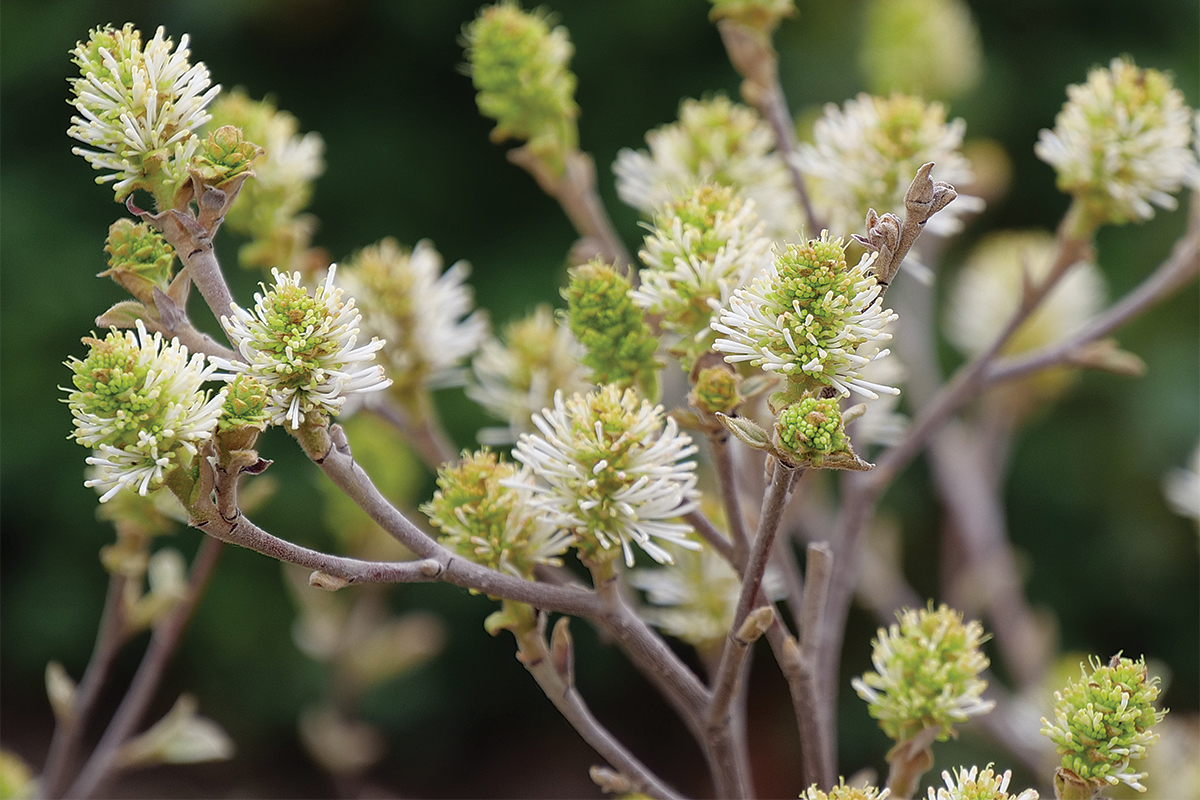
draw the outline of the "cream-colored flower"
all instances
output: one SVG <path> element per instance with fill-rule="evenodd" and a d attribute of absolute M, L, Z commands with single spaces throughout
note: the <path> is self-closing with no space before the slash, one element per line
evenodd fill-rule
<path fill-rule="evenodd" d="M 336 414 L 351 394 L 379 391 L 391 385 L 381 365 L 373 363 L 384 342 L 375 338 L 360 347 L 360 316 L 351 297 L 343 300 L 343 289 L 334 285 L 336 266 L 329 269 L 325 282 L 312 293 L 302 284 L 301 274 L 273 271 L 275 285 L 255 295 L 256 304 L 252 313 L 232 303 L 230 316 L 221 317 L 221 324 L 243 360 L 231 361 L 214 357 L 212 361 L 226 371 L 226 378 L 248 373 L 262 384 L 269 396 L 265 412 L 273 425 L 287 424 L 296 430 L 309 414 Z"/>
<path fill-rule="evenodd" d="M 1016 795 L 1010 795 L 1007 790 L 1011 779 L 1011 769 L 997 775 L 990 764 L 981 771 L 976 767 L 953 769 L 953 776 L 950 771 L 943 771 L 942 776 L 946 788 L 929 787 L 928 792 L 928 800 L 1039 800 L 1039 793 L 1033 789 L 1027 789 Z"/>
<path fill-rule="evenodd" d="M 713 183 L 732 187 L 744 197 L 754 201 L 758 215 L 767 223 L 769 235 L 774 238 L 796 236 L 803 221 L 787 166 L 774 151 L 775 141 L 773 132 L 754 110 L 719 95 L 707 100 L 685 100 L 680 104 L 679 120 L 646 133 L 649 151 L 622 149 L 613 167 L 620 199 L 648 216 L 658 208 L 703 183 Z"/>
<path fill-rule="evenodd" d="M 827 104 L 823 117 L 814 124 L 813 143 L 801 143 L 796 155 L 797 163 L 808 179 L 814 202 L 831 230 L 843 236 L 861 230 L 868 209 L 873 208 L 880 214 L 888 212 L 904 219 L 904 196 L 920 166 L 931 161 L 935 166 L 932 178 L 955 185 L 968 185 L 973 178 L 969 162 L 960 152 L 966 125 L 962 118 L 947 122 L 945 106 L 936 102 L 928 103 L 919 98 L 896 93 L 886 98 L 861 94 L 842 105 Z M 929 219 L 925 231 L 940 236 L 958 232 L 962 227 L 961 214 L 982 211 L 983 200 L 960 193 L 954 203 Z"/>
<path fill-rule="evenodd" d="M 1093 222 L 1119 223 L 1152 218 L 1155 206 L 1173 210 L 1178 204 L 1172 195 L 1183 186 L 1197 181 L 1197 154 L 1188 146 L 1192 138 L 1192 113 L 1167 74 L 1151 69 L 1140 69 L 1129 59 L 1115 58 L 1108 67 L 1091 70 L 1086 83 L 1067 87 L 1068 100 L 1056 118 L 1054 130 L 1042 130 L 1034 152 L 1056 170 L 1060 189 L 1079 198 Z"/>
<path fill-rule="evenodd" d="M 552 404 L 555 392 L 574 393 L 588 389 L 582 362 L 585 352 L 565 324 L 558 323 L 549 305 L 541 305 L 529 316 L 506 325 L 499 339 L 489 336 L 471 363 L 474 383 L 467 384 L 466 394 L 492 415 L 506 422 L 505 427 L 485 428 L 479 432 L 480 443 L 495 445 L 515 442 L 518 435 L 533 431 L 532 415 Z"/>
<path fill-rule="evenodd" d="M 660 563 L 671 563 L 671 554 L 656 539 L 693 549 L 699 546 L 687 537 L 692 527 L 673 520 L 693 509 L 697 499 L 695 461 L 683 460 L 697 451 L 688 435 L 680 433 L 674 418 L 664 418 L 663 409 L 637 397 L 636 393 L 610 384 L 586 395 L 575 394 L 567 400 L 558 392 L 553 406 L 533 418 L 540 433 L 522 435 L 512 455 L 531 469 L 538 481 L 530 486 L 536 494 L 531 503 L 558 527 L 573 532 L 582 558 L 593 561 L 614 557 L 619 546 L 629 567 L 634 564 L 633 543 Z"/>

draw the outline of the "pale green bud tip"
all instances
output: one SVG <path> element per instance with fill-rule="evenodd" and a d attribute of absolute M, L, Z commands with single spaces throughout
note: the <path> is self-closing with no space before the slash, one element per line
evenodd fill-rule
<path fill-rule="evenodd" d="M 263 148 L 245 139 L 243 132 L 240 128 L 226 124 L 211 132 L 203 142 L 198 153 L 193 162 L 192 169 L 202 180 L 211 185 L 218 186 L 236 177 L 246 174 L 254 175 L 253 165 L 255 160 L 264 153 Z"/>
<path fill-rule="evenodd" d="M 573 98 L 577 79 L 567 66 L 574 51 L 566 30 L 562 26 L 551 28 L 551 21 L 544 12 L 524 12 L 516 2 L 503 2 L 482 9 L 478 17 L 465 27 L 463 39 L 472 79 L 477 91 L 477 103 L 481 113 L 497 121 L 492 137 L 495 142 L 511 138 L 528 140 L 530 149 L 547 160 L 560 173 L 565 153 L 577 147 L 578 136 L 575 121 L 579 110 Z"/>
<path fill-rule="evenodd" d="M 839 779 L 839 784 L 831 788 L 829 792 L 822 791 L 814 784 L 800 795 L 801 800 L 887 800 L 890 796 L 890 790 L 885 788 L 881 790 L 873 786 L 867 785 L 863 787 L 847 786 L 844 777 Z"/>
<path fill-rule="evenodd" d="M 1138 791 L 1147 791 L 1140 781 L 1147 774 L 1135 772 L 1130 766 L 1131 762 L 1145 757 L 1147 747 L 1159 737 L 1151 729 L 1166 716 L 1167 710 L 1156 710 L 1153 705 L 1159 694 L 1159 678 L 1149 676 L 1144 658 L 1136 661 L 1117 655 L 1106 666 L 1092 658 L 1090 672 L 1081 664 L 1082 675 L 1079 681 L 1070 680 L 1064 690 L 1055 693 L 1054 722 L 1042 718 L 1042 733 L 1052 739 L 1061 758 L 1061 772 L 1097 789 L 1123 782 Z"/>
<path fill-rule="evenodd" d="M 421 509 L 439 531 L 441 540 L 465 558 L 488 567 L 529 579 L 538 564 L 561 566 L 560 556 L 571 544 L 571 536 L 558 530 L 539 516 L 530 504 L 531 490 L 522 484 L 530 479 L 527 469 L 501 459 L 494 453 L 485 449 L 472 453 L 465 452 L 457 465 L 444 465 L 439 469 L 437 481 L 438 489 L 430 502 Z"/>
<path fill-rule="evenodd" d="M 117 273 L 132 273 L 164 289 L 168 286 L 175 258 L 175 250 L 161 235 L 147 224 L 123 218 L 113 223 L 109 229 L 105 250 L 109 255 L 109 270 L 100 275 L 112 275 L 118 282 Z"/>
<path fill-rule="evenodd" d="M 19 756 L 9 750 L 0 750 L 0 798 L 16 800 L 24 800 L 35 797 L 37 793 L 37 782 L 30 766 Z"/>
<path fill-rule="evenodd" d="M 269 406 L 270 396 L 265 386 L 255 378 L 247 374 L 241 374 L 228 384 L 226 397 L 218 427 L 220 431 L 225 432 L 247 427 L 263 430 L 270 422 Z"/>
<path fill-rule="evenodd" d="M 571 331 L 588 352 L 582 362 L 593 371 L 593 381 L 598 384 L 615 384 L 627 388 L 637 382 L 645 388 L 656 385 L 655 375 L 660 365 L 655 358 L 657 343 L 642 314 L 630 298 L 631 283 L 610 265 L 597 260 L 571 270 L 569 286 L 562 292 L 568 303 L 568 319 Z"/>
<path fill-rule="evenodd" d="M 714 21 L 720 19 L 731 19 L 752 28 L 769 33 L 774 30 L 782 19 L 796 14 L 794 0 L 711 0 L 712 6 L 709 17 Z"/>
<path fill-rule="evenodd" d="M 1170 76 L 1156 70 L 1138 68 L 1132 60 L 1117 58 L 1106 68 L 1093 69 L 1085 84 L 1068 86 L 1068 99 L 1055 121 L 1055 129 L 1041 131 L 1035 153 L 1057 171 L 1059 189 L 1073 195 L 1082 204 L 1086 226 L 1151 219 L 1155 206 L 1170 210 L 1178 205 L 1172 194 L 1199 177 L 1195 152 L 1190 148 L 1192 115 L 1180 91 L 1173 88 Z"/>
<path fill-rule="evenodd" d="M 846 450 L 849 443 L 844 431 L 838 398 L 819 398 L 810 396 L 785 408 L 777 417 L 776 428 L 781 445 L 804 461 L 816 462 L 825 455 Z"/>
<path fill-rule="evenodd" d="M 738 391 L 740 380 L 736 372 L 725 366 L 716 366 L 703 369 L 698 374 L 690 398 L 692 405 L 705 412 L 730 414 L 743 400 Z"/>
<path fill-rule="evenodd" d="M 898 623 L 880 631 L 873 643 L 872 663 L 876 669 L 851 682 L 855 690 L 869 705 L 870 714 L 890 737 L 899 742 L 905 741 L 926 728 L 938 729 L 937 740 L 944 741 L 953 734 L 955 724 L 991 710 L 995 702 L 981 699 L 987 683 L 977 676 L 990 664 L 979 648 L 989 638 L 978 621 L 964 623 L 962 615 L 943 604 L 934 611 L 931 602 L 926 610 L 905 609 L 897 613 Z"/>

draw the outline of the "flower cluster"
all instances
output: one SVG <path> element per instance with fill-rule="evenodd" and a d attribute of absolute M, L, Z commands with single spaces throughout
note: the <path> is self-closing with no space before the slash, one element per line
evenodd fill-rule
<path fill-rule="evenodd" d="M 1139 69 L 1131 60 L 1116 58 L 1108 68 L 1093 69 L 1086 83 L 1067 87 L 1068 100 L 1056 118 L 1054 130 L 1042 130 L 1034 152 L 1057 171 L 1059 189 L 1075 196 L 1084 206 L 1089 223 L 1118 223 L 1152 218 L 1155 206 L 1173 210 L 1177 204 L 1172 194 L 1197 179 L 1197 156 L 1188 146 L 1192 136 L 1192 113 L 1167 74 L 1151 69 Z"/>
<path fill-rule="evenodd" d="M 430 502 L 421 509 L 440 532 L 440 539 L 461 555 L 477 563 L 531 580 L 534 567 L 540 564 L 561 566 L 559 556 L 567 550 L 572 541 L 571 535 L 555 526 L 532 503 L 533 493 L 526 485 L 530 480 L 528 469 L 499 459 L 496 454 L 484 449 L 473 454 L 465 453 L 458 465 L 445 465 L 438 471 L 438 489 Z"/>
<path fill-rule="evenodd" d="M 354 254 L 338 273 L 338 285 L 360 302 L 363 331 L 387 341 L 380 354 L 388 372 L 396 382 L 392 393 L 408 406 L 415 407 L 426 390 L 462 384 L 467 377 L 462 362 L 478 349 L 488 333 L 488 320 L 481 311 L 472 312 L 473 294 L 465 282 L 471 267 L 461 260 L 442 273 L 443 259 L 429 240 L 420 240 L 410 253 L 393 239 L 387 238 Z"/>
<path fill-rule="evenodd" d="M 240 127 L 246 138 L 261 145 L 266 153 L 255 162 L 255 180 L 243 186 L 237 202 L 227 212 L 225 223 L 232 229 L 252 237 L 238 252 L 240 264 L 248 267 L 304 269 L 303 257 L 312 235 L 314 221 L 301 213 L 311 199 L 313 182 L 324 172 L 323 152 L 324 144 L 318 133 L 300 134 L 298 120 L 288 112 L 279 109 L 269 100 L 254 101 L 240 88 L 218 98 L 211 108 L 212 124 Z"/>
<path fill-rule="evenodd" d="M 646 266 L 640 272 L 641 284 L 631 295 L 635 305 L 662 317 L 661 327 L 682 336 L 680 349 L 689 355 L 684 365 L 687 369 L 698 353 L 708 349 L 711 332 L 709 325 L 714 310 L 727 304 L 732 292 L 769 263 L 771 243 L 763 234 L 765 227 L 753 210 L 753 201 L 744 201 L 737 197 L 731 187 L 706 184 L 656 211 L 652 229 L 639 256 Z"/>
<path fill-rule="evenodd" d="M 467 395 L 494 416 L 507 422 L 505 427 L 480 430 L 480 441 L 485 444 L 512 443 L 520 433 L 532 431 L 531 415 L 552 404 L 555 392 L 573 393 L 587 389 L 581 362 L 586 353 L 566 325 L 558 324 L 550 307 L 542 304 L 530 315 L 505 326 L 499 339 L 492 337 L 485 341 L 472 362 L 472 371 L 475 381 L 466 388 Z"/>
<path fill-rule="evenodd" d="M 848 268 L 842 239 L 830 240 L 825 232 L 821 238 L 787 246 L 764 271 L 748 285 L 737 290 L 712 327 L 725 336 L 716 340 L 713 349 L 726 354 L 726 362 L 750 361 L 751 365 L 785 376 L 801 392 L 831 386 L 845 396 L 852 391 L 874 399 L 881 392 L 896 394 L 899 390 L 866 381 L 861 374 L 862 366 L 889 353 L 881 349 L 866 357 L 867 344 L 891 339 L 883 326 L 896 315 L 881 308 L 879 286 L 869 270 L 876 254 L 865 255 L 855 267 Z"/>
<path fill-rule="evenodd" d="M 853 680 L 852 684 L 859 696 L 868 702 L 870 715 L 878 721 L 886 734 L 899 743 L 928 728 L 938 729 L 936 740 L 945 741 L 954 731 L 954 725 L 991 710 L 995 702 L 980 699 L 987 683 L 977 676 L 990 664 L 979 648 L 987 638 L 977 620 L 964 624 L 961 614 L 944 605 L 934 610 L 931 602 L 928 608 L 917 611 L 905 609 L 897 613 L 898 621 L 886 629 L 880 628 L 873 642 L 872 660 L 875 670 Z"/>
<path fill-rule="evenodd" d="M 86 460 L 98 470 L 84 485 L 102 490 L 101 502 L 106 502 L 124 487 L 135 489 L 142 495 L 160 487 L 171 470 L 190 466 L 199 444 L 211 438 L 224 402 L 224 389 L 211 396 L 201 385 L 212 377 L 216 367 L 206 364 L 203 354 L 190 354 L 176 339 L 166 344 L 160 333 L 150 337 L 140 320 L 135 331 L 111 332 L 102 340 L 84 338 L 90 349 L 86 359 L 71 358 L 67 363 L 74 374 L 73 387 L 66 400 L 74 418 L 74 440 L 96 452 Z"/>
<path fill-rule="evenodd" d="M 513 456 L 532 470 L 539 482 L 530 486 L 536 494 L 532 502 L 554 524 L 575 534 L 576 546 L 584 560 L 595 563 L 614 557 L 619 546 L 629 567 L 634 563 L 633 543 L 660 563 L 671 563 L 671 555 L 655 539 L 694 549 L 698 546 L 687 537 L 691 526 L 672 520 L 693 509 L 697 498 L 695 461 L 683 460 L 697 451 L 689 436 L 680 433 L 673 418 L 663 423 L 663 409 L 637 397 L 635 393 L 609 384 L 594 392 L 565 399 L 557 392 L 553 406 L 533 418 L 540 434 L 521 435 Z"/>
<path fill-rule="evenodd" d="M 243 360 L 231 361 L 213 356 L 212 360 L 232 378 L 245 373 L 260 381 L 269 396 L 265 411 L 272 425 L 287 425 L 296 430 L 312 414 L 322 415 L 337 414 L 349 394 L 383 390 L 391 384 L 381 366 L 373 364 L 376 352 L 385 345 L 379 338 L 358 346 L 360 317 L 351 299 L 342 300 L 343 290 L 334 285 L 335 268 L 331 268 L 324 283 L 312 293 L 302 284 L 300 274 L 274 271 L 275 285 L 256 294 L 253 314 L 232 303 L 230 316 L 222 316 L 221 324 Z"/>
<path fill-rule="evenodd" d="M 778 413 L 775 427 L 780 447 L 796 465 L 810 465 L 816 469 L 823 466 L 838 467 L 845 462 L 846 458 L 830 460 L 830 456 L 844 455 L 852 461 L 857 460 L 844 429 L 844 422 L 837 398 L 820 398 L 812 396 L 807 396 L 787 407 Z"/>
<path fill-rule="evenodd" d="M 951 771 L 942 771 L 942 777 L 946 787 L 929 787 L 928 792 L 928 800 L 1039 800 L 1039 793 L 1033 789 L 1027 789 L 1015 795 L 1008 794 L 1008 788 L 1011 778 L 1011 769 L 998 776 L 990 764 L 981 771 L 976 766 L 955 769 L 952 776 Z"/>
<path fill-rule="evenodd" d="M 970 184 L 972 177 L 971 166 L 960 151 L 966 123 L 960 118 L 947 124 L 944 105 L 897 93 L 884 98 L 861 94 L 840 107 L 828 103 L 823 117 L 813 125 L 813 143 L 801 144 L 796 157 L 808 180 L 815 201 L 832 230 L 847 233 L 861 229 L 867 211 L 873 207 L 880 215 L 888 211 L 904 219 L 904 196 L 920 165 L 930 162 L 936 163 L 936 179 L 956 185 Z M 960 194 L 952 205 L 930 218 L 924 230 L 935 235 L 955 234 L 963 226 L 958 214 L 983 210 L 981 198 Z"/>
<path fill-rule="evenodd" d="M 567 66 L 574 52 L 567 30 L 560 26 L 550 29 L 551 20 L 542 12 L 524 12 L 514 0 L 507 1 L 484 7 L 477 18 L 465 28 L 463 40 L 480 112 L 498 122 L 490 137 L 497 142 L 512 138 L 527 140 L 529 149 L 559 174 L 564 170 L 566 153 L 577 149 L 578 137 L 576 121 L 579 111 L 574 99 L 576 78 Z"/>
<path fill-rule="evenodd" d="M 567 316 L 571 331 L 587 351 L 582 363 L 592 370 L 592 380 L 596 385 L 612 383 L 627 387 L 637 383 L 649 394 L 655 394 L 657 383 L 657 371 L 661 365 L 655 358 L 658 342 L 650 331 L 643 315 L 630 298 L 631 289 L 629 281 L 608 264 L 596 260 L 571 270 L 569 284 L 562 294 L 568 302 Z"/>
<path fill-rule="evenodd" d="M 968 6 L 963 0 L 873 0 L 867 6 L 864 37 L 859 59 L 872 91 L 882 93 L 897 90 L 930 98 L 960 97 L 976 86 L 982 74 L 983 60 L 980 36 Z"/>
<path fill-rule="evenodd" d="M 701 183 L 709 182 L 733 187 L 743 196 L 754 201 L 757 212 L 766 223 L 771 237 L 793 236 L 799 228 L 802 217 L 786 165 L 774 150 L 774 133 L 755 111 L 719 95 L 708 100 L 684 100 L 680 106 L 679 121 L 646 133 L 649 151 L 621 150 L 613 167 L 617 180 L 617 191 L 622 201 L 647 215 Z"/>
<path fill-rule="evenodd" d="M 1147 791 L 1140 781 L 1147 774 L 1134 771 L 1130 762 L 1145 758 L 1146 748 L 1159 737 L 1152 729 L 1168 712 L 1155 709 L 1153 705 L 1159 694 L 1158 678 L 1149 676 L 1144 659 L 1133 660 L 1116 656 L 1106 666 L 1092 659 L 1090 675 L 1081 664 L 1082 676 L 1078 682 L 1069 680 L 1065 689 L 1055 693 L 1054 722 L 1042 718 L 1042 733 L 1054 741 L 1056 752 L 1063 758 L 1056 781 L 1081 782 L 1095 789 L 1123 783 L 1140 792 Z"/>
<path fill-rule="evenodd" d="M 740 378 L 731 367 L 720 364 L 699 370 L 695 377 L 693 389 L 689 394 L 689 404 L 702 411 L 711 414 L 719 413 L 730 414 L 746 399 L 740 394 Z"/>
<path fill-rule="evenodd" d="M 167 206 L 177 187 L 188 178 L 187 170 L 200 142 L 193 132 L 210 119 L 205 109 L 221 89 L 212 85 L 204 63 L 189 64 L 188 36 L 182 36 L 177 49 L 161 27 L 143 47 L 141 33 L 128 23 L 118 30 L 110 26 L 93 30 L 87 43 L 79 43 L 72 53 L 81 77 L 70 80 L 76 111 L 67 134 L 88 146 L 73 149 L 96 169 L 106 171 L 96 182 L 114 181 L 116 199 L 121 200 L 138 188 L 153 192 L 161 207 Z"/>
<path fill-rule="evenodd" d="M 873 786 L 868 785 L 863 787 L 851 786 L 846 785 L 844 778 L 840 778 L 838 785 L 832 787 L 828 793 L 817 788 L 815 784 L 800 795 L 801 800 L 887 800 L 891 795 L 889 788 L 881 790 Z"/>

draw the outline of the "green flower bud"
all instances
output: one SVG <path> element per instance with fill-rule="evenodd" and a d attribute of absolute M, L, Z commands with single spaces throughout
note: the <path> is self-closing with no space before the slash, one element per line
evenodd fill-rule
<path fill-rule="evenodd" d="M 1054 722 L 1042 718 L 1042 733 L 1054 742 L 1057 753 L 1062 757 L 1055 781 L 1061 797 L 1088 797 L 1098 789 L 1123 783 L 1140 792 L 1147 790 L 1140 782 L 1148 774 L 1133 771 L 1131 762 L 1145 757 L 1147 747 L 1159 738 L 1151 729 L 1168 713 L 1153 706 L 1159 695 L 1158 678 L 1149 676 L 1144 658 L 1134 661 L 1117 655 L 1104 667 L 1098 659 L 1091 659 L 1091 674 L 1081 663 L 1082 677 L 1078 682 L 1070 680 L 1064 690 L 1055 693 Z"/>
<path fill-rule="evenodd" d="M 228 384 L 226 397 L 218 424 L 219 432 L 226 433 L 246 428 L 262 431 L 270 424 L 270 393 L 262 383 L 249 374 L 240 374 Z"/>
<path fill-rule="evenodd" d="M 592 381 L 598 385 L 614 384 L 625 389 L 637 382 L 649 398 L 657 395 L 657 371 L 662 365 L 654 356 L 658 344 L 640 311 L 630 298 L 631 284 L 611 266 L 598 259 L 571 270 L 569 284 L 562 294 L 568 302 L 568 319 L 571 331 L 588 352 L 582 362 L 592 370 Z"/>
<path fill-rule="evenodd" d="M 832 787 L 828 793 L 821 790 L 814 784 L 800 795 L 801 800 L 886 800 L 890 795 L 890 791 L 886 788 L 881 790 L 873 786 L 868 785 L 861 788 L 852 786 L 846 786 L 844 777 L 839 779 L 839 784 Z"/>
<path fill-rule="evenodd" d="M 444 465 L 439 471 L 437 481 L 438 491 L 421 509 L 440 532 L 440 540 L 468 560 L 530 580 L 537 564 L 562 565 L 559 557 L 571 544 L 572 536 L 553 525 L 529 503 L 534 492 L 520 483 L 530 481 L 529 469 L 499 459 L 496 454 L 485 449 L 472 454 L 465 452 L 457 465 Z"/>
<path fill-rule="evenodd" d="M 954 725 L 991 710 L 995 702 L 980 699 L 987 683 L 977 676 L 990 664 L 979 648 L 989 638 L 978 621 L 964 624 L 962 615 L 944 604 L 934 610 L 931 602 L 926 610 L 904 609 L 897 613 L 898 621 L 886 629 L 880 628 L 873 644 L 872 660 L 875 670 L 853 680 L 852 684 L 859 696 L 868 702 L 870 715 L 878 721 L 886 734 L 898 742 L 904 742 L 927 728 L 937 729 L 936 741 L 944 741 L 954 734 Z"/>
<path fill-rule="evenodd" d="M 476 19 L 466 26 L 462 40 L 469 64 L 468 69 L 477 92 L 479 112 L 497 121 L 490 138 L 497 142 L 512 138 L 526 140 L 530 149 L 559 175 L 564 171 L 566 153 L 578 149 L 576 121 L 579 111 L 574 99 L 576 77 L 567 67 L 574 50 L 566 29 L 560 26 L 551 29 L 552 19 L 540 11 L 524 12 L 515 1 L 507 1 L 483 8 Z"/>
<path fill-rule="evenodd" d="M 191 169 L 206 183 L 213 186 L 220 186 L 237 177 L 245 175 L 254 176 L 253 161 L 264 153 L 263 147 L 246 140 L 242 130 L 238 127 L 226 125 L 216 129 L 205 139 L 192 163 Z"/>
<path fill-rule="evenodd" d="M 716 366 L 702 369 L 697 376 L 695 384 L 689 396 L 689 403 L 700 410 L 711 414 L 720 413 L 728 415 L 745 400 L 739 392 L 740 379 L 736 372 L 726 366 Z"/>
<path fill-rule="evenodd" d="M 156 286 L 165 293 L 170 284 L 176 254 L 174 248 L 157 232 L 147 224 L 123 218 L 113 223 L 109 229 L 105 250 L 109 255 L 109 268 L 97 277 L 110 277 L 139 300 L 154 308 L 153 290 Z"/>
<path fill-rule="evenodd" d="M 785 408 L 779 415 L 776 422 L 776 431 L 782 448 L 797 457 L 798 463 L 809 463 L 818 468 L 826 455 L 846 451 L 850 445 L 845 433 L 838 398 L 821 398 L 809 396 Z"/>

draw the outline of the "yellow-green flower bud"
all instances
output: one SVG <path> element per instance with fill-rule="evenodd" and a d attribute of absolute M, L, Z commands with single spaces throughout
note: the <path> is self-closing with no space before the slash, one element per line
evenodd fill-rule
<path fill-rule="evenodd" d="M 838 785 L 832 787 L 829 792 L 822 791 L 814 784 L 800 795 L 801 800 L 886 800 L 890 795 L 890 791 L 886 788 L 882 790 L 869 785 L 863 787 L 847 786 L 844 778 L 840 778 Z"/>
<path fill-rule="evenodd" d="M 990 764 L 981 771 L 975 766 L 968 768 L 957 768 L 952 772 L 943 770 L 942 777 L 946 788 L 928 788 L 927 800 L 1039 800 L 1039 793 L 1032 789 L 1027 789 L 1017 794 L 1009 794 L 1008 789 L 1011 778 L 1011 770 L 998 775 Z"/>
<path fill-rule="evenodd" d="M 472 454 L 465 452 L 457 465 L 444 465 L 439 471 L 437 481 L 438 491 L 421 509 L 440 532 L 440 540 L 468 560 L 530 580 L 538 564 L 561 565 L 559 557 L 571 544 L 572 536 L 551 523 L 530 502 L 533 492 L 521 484 L 530 480 L 528 469 L 499 459 L 496 454 L 485 449 Z"/>
<path fill-rule="evenodd" d="M 944 741 L 954 734 L 954 725 L 991 710 L 995 702 L 981 699 L 987 682 L 977 677 L 990 664 L 979 648 L 989 638 L 978 621 L 964 623 L 962 615 L 944 604 L 934 610 L 931 602 L 926 610 L 904 609 L 897 613 L 898 622 L 886 629 L 880 628 L 873 644 L 872 660 L 875 670 L 851 681 L 854 689 L 869 705 L 869 712 L 888 736 L 901 743 L 928 728 L 937 729 L 936 741 Z"/>
<path fill-rule="evenodd" d="M 240 374 L 228 384 L 226 396 L 218 426 L 219 431 L 226 432 L 248 427 L 262 431 L 270 424 L 270 393 L 262 383 L 249 374 Z"/>
<path fill-rule="evenodd" d="M 638 383 L 648 397 L 657 395 L 657 372 L 661 365 L 655 357 L 658 342 L 651 333 L 643 315 L 630 298 L 631 284 L 610 265 L 595 260 L 570 271 L 570 283 L 562 294 L 568 302 L 568 318 L 571 331 L 588 352 L 582 362 L 592 370 L 592 381 L 597 384 L 616 384 L 624 389 Z"/>
<path fill-rule="evenodd" d="M 254 160 L 264 153 L 263 148 L 246 139 L 241 128 L 227 125 L 216 129 L 203 141 L 192 164 L 192 170 L 206 183 L 213 186 L 219 186 L 237 177 L 248 174 L 254 175 Z"/>
<path fill-rule="evenodd" d="M 820 467 L 827 455 L 848 451 L 849 441 L 844 432 L 844 423 L 837 398 L 821 398 L 809 396 L 783 409 L 778 415 L 775 427 L 781 447 L 796 458 L 796 463 Z"/>
<path fill-rule="evenodd" d="M 165 293 L 170 284 L 176 254 L 174 248 L 157 232 L 147 224 L 123 218 L 113 223 L 109 229 L 105 250 L 109 255 L 109 269 L 99 274 L 99 277 L 110 277 L 139 300 L 153 308 L 153 290 L 156 286 Z"/>
<path fill-rule="evenodd" d="M 1082 677 L 1078 682 L 1071 680 L 1061 692 L 1055 692 L 1054 722 L 1042 718 L 1042 733 L 1052 740 L 1061 759 L 1055 782 L 1063 797 L 1088 797 L 1098 789 L 1124 783 L 1141 793 L 1147 790 L 1140 782 L 1147 775 L 1133 770 L 1130 762 L 1146 757 L 1146 748 L 1159 737 L 1151 728 L 1166 716 L 1167 710 L 1156 710 L 1153 705 L 1159 696 L 1158 678 L 1149 676 L 1144 658 L 1136 661 L 1117 655 L 1105 666 L 1097 659 L 1091 659 L 1091 674 L 1081 663 Z"/>
<path fill-rule="evenodd" d="M 689 396 L 690 404 L 702 411 L 712 414 L 718 413 L 731 414 L 744 399 L 739 392 L 740 378 L 734 370 L 724 366 L 715 366 L 702 369 L 697 376 L 695 385 Z"/>
<path fill-rule="evenodd" d="M 476 19 L 465 27 L 463 41 L 480 112 L 497 121 L 490 138 L 497 142 L 512 138 L 527 140 L 529 149 L 558 174 L 563 173 L 566 153 L 577 149 L 578 135 L 576 124 L 578 109 L 574 99 L 576 77 L 567 67 L 574 50 L 566 29 L 560 26 L 551 28 L 551 19 L 542 12 L 525 12 L 513 0 L 482 8 Z"/>

